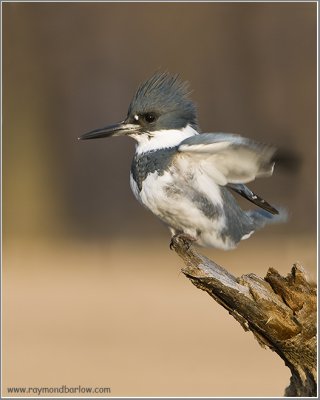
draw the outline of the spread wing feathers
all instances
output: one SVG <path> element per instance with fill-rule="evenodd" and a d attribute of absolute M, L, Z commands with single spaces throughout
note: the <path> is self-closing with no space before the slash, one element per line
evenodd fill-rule
<path fill-rule="evenodd" d="M 214 133 L 202 134 L 190 137 L 181 142 L 178 148 L 179 152 L 190 157 L 218 184 L 223 186 L 229 183 L 246 183 L 252 181 L 257 177 L 263 177 L 272 175 L 274 164 L 272 157 L 277 149 L 268 145 L 257 143 L 249 139 L 234 134 Z"/>
<path fill-rule="evenodd" d="M 227 186 L 251 202 L 263 209 L 274 215 L 279 214 L 278 210 L 276 209 L 266 201 L 256 194 L 249 189 L 246 185 L 242 184 L 228 184 Z"/>

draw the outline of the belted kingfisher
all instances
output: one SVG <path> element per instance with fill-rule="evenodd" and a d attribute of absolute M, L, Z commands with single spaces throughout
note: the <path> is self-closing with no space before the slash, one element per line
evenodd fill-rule
<path fill-rule="evenodd" d="M 158 72 L 139 86 L 130 104 L 126 118 L 122 122 L 84 134 L 79 139 L 84 140 L 115 136 L 130 136 L 137 142 L 135 154 L 132 163 L 130 177 L 131 188 L 138 201 L 162 220 L 170 229 L 172 236 L 181 235 L 199 245 L 213 247 L 227 250 L 234 248 L 241 240 L 246 239 L 254 232 L 270 222 L 279 222 L 285 219 L 284 215 L 244 185 L 258 177 L 266 177 L 272 175 L 274 166 L 273 157 L 276 149 L 272 146 L 259 143 L 236 134 L 216 133 L 199 133 L 196 108 L 189 96 L 188 84 L 181 81 L 177 75 Z M 244 211 L 237 203 L 232 192 L 236 192 L 259 207 L 257 210 Z"/>

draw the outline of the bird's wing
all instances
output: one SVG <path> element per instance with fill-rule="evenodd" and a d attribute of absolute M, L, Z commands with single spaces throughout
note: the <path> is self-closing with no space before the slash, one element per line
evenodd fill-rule
<path fill-rule="evenodd" d="M 256 205 L 274 215 L 279 214 L 279 211 L 258 195 L 250 190 L 246 185 L 242 184 L 228 184 L 227 186 L 240 195 Z"/>
<path fill-rule="evenodd" d="M 272 175 L 274 164 L 272 157 L 277 149 L 269 145 L 260 144 L 239 135 L 220 133 L 209 133 L 207 134 L 201 134 L 190 137 L 181 142 L 178 148 L 179 153 L 189 157 L 208 175 L 219 185 L 236 184 L 242 184 L 252 181 L 258 177 L 263 177 Z"/>

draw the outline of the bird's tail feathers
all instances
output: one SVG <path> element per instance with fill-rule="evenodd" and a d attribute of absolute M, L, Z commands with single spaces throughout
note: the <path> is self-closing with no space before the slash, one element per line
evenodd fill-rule
<path fill-rule="evenodd" d="M 283 223 L 287 221 L 288 219 L 288 212 L 285 208 L 277 207 L 279 214 L 274 215 L 265 210 L 262 209 L 252 210 L 247 211 L 247 215 L 250 217 L 254 224 L 254 229 L 256 230 L 261 228 L 268 224 L 279 223 Z"/>

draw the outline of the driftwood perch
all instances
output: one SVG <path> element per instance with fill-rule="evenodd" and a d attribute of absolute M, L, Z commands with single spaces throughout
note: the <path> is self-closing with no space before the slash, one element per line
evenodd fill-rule
<path fill-rule="evenodd" d="M 270 268 L 265 278 L 261 278 L 252 273 L 236 278 L 223 268 L 194 250 L 185 238 L 178 236 L 173 238 L 171 245 L 179 256 L 183 259 L 185 266 L 182 271 L 191 281 L 195 286 L 205 291 L 227 310 L 242 326 L 247 331 L 251 331 L 262 346 L 266 346 L 277 353 L 290 369 L 292 374 L 289 385 L 285 391 L 285 396 L 317 396 L 316 375 L 316 286 L 307 281 L 306 273 L 300 265 L 295 264 L 287 277 L 283 277 L 274 269 Z"/>

